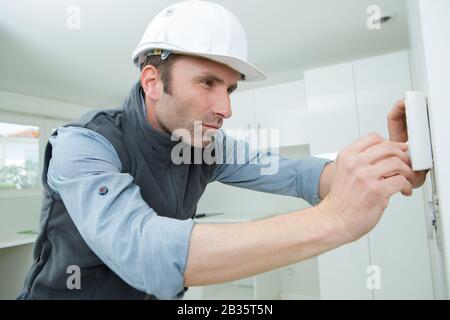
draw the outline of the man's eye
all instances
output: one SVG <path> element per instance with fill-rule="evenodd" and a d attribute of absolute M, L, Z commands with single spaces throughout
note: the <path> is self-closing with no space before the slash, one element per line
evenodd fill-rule
<path fill-rule="evenodd" d="M 201 80 L 202 84 L 207 85 L 205 86 L 212 87 L 213 85 L 213 81 L 211 80 L 202 80 L 202 82 Z"/>

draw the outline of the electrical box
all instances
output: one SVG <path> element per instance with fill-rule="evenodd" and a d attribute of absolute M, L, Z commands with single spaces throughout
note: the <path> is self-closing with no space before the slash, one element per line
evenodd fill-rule
<path fill-rule="evenodd" d="M 407 91 L 405 94 L 405 108 L 407 125 L 409 154 L 411 160 L 412 170 L 417 171 L 426 170 L 432 168 L 433 164 L 429 122 L 428 117 L 427 100 L 426 96 L 423 92 L 411 91 Z"/>

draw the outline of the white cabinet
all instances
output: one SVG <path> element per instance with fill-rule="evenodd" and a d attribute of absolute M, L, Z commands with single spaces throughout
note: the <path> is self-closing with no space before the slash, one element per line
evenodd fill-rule
<path fill-rule="evenodd" d="M 352 64 L 349 63 L 337 65 L 313 70 L 305 72 L 306 95 L 307 107 L 309 114 L 309 137 L 311 154 L 316 154 L 333 153 L 341 149 L 359 137 L 356 106 Z"/>
<path fill-rule="evenodd" d="M 306 96 L 305 92 L 304 81 L 295 81 L 287 83 L 256 89 L 254 92 L 255 108 L 257 123 L 261 127 L 271 130 L 279 130 L 280 146 L 288 146 L 308 144 L 308 115 L 306 105 Z"/>
<path fill-rule="evenodd" d="M 409 59 L 406 51 L 395 53 L 357 61 L 353 63 L 354 76 L 355 80 L 355 93 L 358 107 L 359 135 L 363 136 L 370 132 L 377 132 L 387 138 L 389 137 L 387 126 L 387 114 L 393 106 L 395 102 L 404 96 L 404 92 L 411 89 L 411 81 L 409 69 Z"/>
<path fill-rule="evenodd" d="M 311 155 L 334 153 L 337 152 L 358 138 L 359 134 L 353 75 L 352 62 L 318 69 L 305 72 L 306 93 L 309 116 L 309 136 Z M 357 241 L 321 255 L 318 259 L 321 299 L 371 299 L 371 292 L 367 290 L 365 281 L 367 267 L 370 263 L 368 237 L 366 236 Z"/>
<path fill-rule="evenodd" d="M 359 299 L 432 299 L 433 295 L 429 250 L 427 242 L 425 222 L 425 212 L 422 189 L 416 189 L 412 197 L 405 197 L 399 194 L 392 198 L 381 220 L 370 234 L 353 243 L 318 256 L 321 298 L 330 299 L 352 298 Z M 308 108 L 310 115 L 310 148 L 312 154 L 329 153 L 338 152 L 357 138 L 375 130 L 388 138 L 387 123 L 387 114 L 397 100 L 403 97 L 404 92 L 411 87 L 407 52 L 399 52 L 339 65 L 312 70 L 305 72 L 305 80 Z"/>
<path fill-rule="evenodd" d="M 184 300 L 276 300 L 280 299 L 280 278 L 279 269 L 254 276 L 237 281 L 214 285 L 195 287 L 190 287 L 184 296 Z"/>
<path fill-rule="evenodd" d="M 279 141 L 274 145 L 282 147 L 308 144 L 308 114 L 306 106 L 306 98 L 304 85 L 304 81 L 295 81 L 287 83 L 234 93 L 231 97 L 232 116 L 224 121 L 223 128 L 228 133 L 235 137 L 250 141 L 250 135 L 244 136 L 238 136 L 238 134 L 249 129 L 253 130 L 254 137 L 258 140 L 258 148 L 265 149 L 271 138 L 279 137 Z M 278 130 L 278 135 L 272 135 L 271 130 Z"/>
<path fill-rule="evenodd" d="M 318 256 L 319 281 L 320 291 L 320 298 L 325 300 L 344 299 L 372 299 L 372 294 L 365 284 L 368 276 L 366 272 L 370 262 L 369 240 L 367 235 L 357 241 L 343 246 Z"/>
<path fill-rule="evenodd" d="M 374 290 L 374 299 L 399 299 L 403 298 L 420 299 L 431 299 L 433 290 L 432 285 L 430 258 L 425 225 L 425 208 L 423 198 L 423 188 L 415 190 L 413 196 L 407 198 L 398 193 L 393 197 L 381 220 L 377 226 L 370 234 L 371 264 L 379 266 L 381 273 L 382 285 L 379 290 Z M 411 84 L 407 52 L 401 52 L 354 62 L 356 90 L 360 128 L 360 136 L 373 131 L 378 132 L 388 138 L 388 134 L 386 122 L 387 113 L 398 99 L 403 97 L 404 91 L 411 89 Z"/>

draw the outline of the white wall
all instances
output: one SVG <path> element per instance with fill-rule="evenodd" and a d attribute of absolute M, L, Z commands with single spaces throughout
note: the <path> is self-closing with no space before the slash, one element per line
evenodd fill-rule
<path fill-rule="evenodd" d="M 447 87 L 450 82 L 450 22 L 449 18 L 450 4 L 449 0 L 407 0 L 409 31 L 411 46 L 411 56 L 414 86 L 418 90 L 426 92 L 428 97 L 431 132 L 434 160 L 434 172 L 436 179 L 437 192 L 439 201 L 439 212 L 437 221 L 438 233 L 430 244 L 433 254 L 434 279 L 437 298 L 450 298 L 450 153 L 449 143 L 450 131 L 449 121 L 450 117 L 450 92 Z M 442 285 L 446 282 L 447 286 Z"/>

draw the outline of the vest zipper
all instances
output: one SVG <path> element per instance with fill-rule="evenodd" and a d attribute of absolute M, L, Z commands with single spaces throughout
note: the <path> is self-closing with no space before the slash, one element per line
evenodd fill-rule
<path fill-rule="evenodd" d="M 175 164 L 171 163 L 169 165 L 169 174 L 173 189 L 174 189 L 175 196 L 173 208 L 174 212 L 174 216 L 177 216 L 178 212 L 178 192 L 176 184 L 173 177 L 172 172 L 175 168 Z"/>

